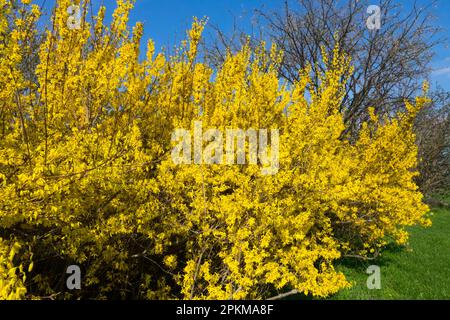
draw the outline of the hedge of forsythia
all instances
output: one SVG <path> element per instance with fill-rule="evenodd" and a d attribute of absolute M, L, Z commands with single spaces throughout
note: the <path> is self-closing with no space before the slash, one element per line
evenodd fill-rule
<path fill-rule="evenodd" d="M 301 81 L 290 86 L 284 85 L 277 76 L 277 67 L 283 55 L 273 47 L 268 51 L 263 43 L 256 51 L 247 46 L 235 54 L 229 53 L 220 70 L 213 70 L 198 58 L 197 48 L 205 22 L 196 20 L 187 36 L 174 55 L 156 54 L 153 42 L 148 42 L 144 60 L 141 53 L 142 24 L 137 23 L 131 31 L 127 26 L 132 1 L 119 0 L 110 24 L 104 23 L 105 8 L 101 8 L 91 25 L 83 19 L 80 31 L 67 28 L 69 0 L 60 0 L 42 44 L 36 49 L 30 40 L 38 31 L 39 8 L 24 0 L 12 7 L 11 0 L 0 0 L 0 242 L 0 298 L 216 298 L 221 299 L 264 298 L 290 288 L 316 296 L 327 296 L 349 285 L 344 275 L 335 271 L 332 264 L 343 255 L 374 256 L 389 241 L 406 242 L 408 235 L 404 228 L 417 223 L 428 224 L 427 209 L 414 181 L 417 153 L 412 126 L 415 115 L 427 100 L 424 96 L 406 104 L 406 111 L 395 116 L 378 118 L 372 109 L 370 121 L 362 123 L 359 138 L 351 143 L 343 137 L 344 123 L 339 108 L 351 70 L 349 58 L 337 48 L 323 62 L 328 68 L 320 76 L 320 88 L 310 85 L 310 71 L 302 70 Z M 170 156 L 172 147 L 171 134 L 175 128 L 192 128 L 194 121 L 202 121 L 204 128 L 274 128 L 280 131 L 279 172 L 274 175 L 262 175 L 258 165 L 175 165 Z M 66 267 L 78 264 L 82 271 L 82 289 L 70 291 L 66 287 Z M 85 0 L 83 10 L 85 16 L 89 4 Z M 37 68 L 29 67 L 37 56 Z"/>

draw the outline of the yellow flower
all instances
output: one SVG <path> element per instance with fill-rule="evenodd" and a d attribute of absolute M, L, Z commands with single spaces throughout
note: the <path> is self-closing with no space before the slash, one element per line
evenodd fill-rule
<path fill-rule="evenodd" d="M 270 287 L 280 290 L 288 286 L 315 296 L 328 296 L 349 285 L 344 276 L 332 266 L 345 253 L 367 256 L 385 245 L 388 235 L 400 243 L 407 241 L 406 226 L 429 223 L 425 215 L 428 210 L 413 180 L 416 175 L 417 153 L 412 125 L 416 114 L 428 100 L 424 95 L 406 103 L 406 110 L 393 119 L 375 115 L 374 109 L 369 110 L 370 120 L 362 124 L 358 139 L 351 143 L 341 138 L 345 127 L 341 106 L 347 80 L 352 72 L 350 58 L 335 47 L 332 57 L 323 56 L 328 68 L 319 74 L 320 87 L 311 86 L 311 66 L 300 71 L 301 79 L 290 86 L 277 76 L 283 53 L 274 46 L 245 44 L 238 52 L 224 52 L 225 61 L 217 70 L 197 60 L 198 48 L 206 20 L 195 20 L 185 39 L 172 56 L 156 52 L 153 41 L 148 42 L 144 61 L 141 55 L 142 23 L 129 28 L 128 19 L 134 1 L 118 0 L 112 19 L 105 19 L 106 8 L 101 7 L 91 27 L 87 21 L 77 33 L 67 27 L 69 0 L 59 0 L 54 15 L 54 30 L 47 32 L 37 52 L 31 39 L 38 34 L 36 7 L 25 6 L 23 17 L 16 18 L 9 0 L 0 0 L 0 30 L 4 38 L 0 47 L 0 227 L 9 238 L 0 239 L 0 298 L 28 298 L 60 292 L 61 265 L 79 264 L 84 273 L 82 291 L 66 293 L 65 298 L 88 298 L 128 297 L 130 291 L 152 299 L 180 297 L 196 299 L 266 299 Z M 279 129 L 279 171 L 274 175 L 262 175 L 258 165 L 251 164 L 246 152 L 245 165 L 177 165 L 172 160 L 172 131 L 184 127 L 192 136 L 195 121 L 201 121 L 205 129 Z M 24 73 L 23 63 L 34 60 L 39 58 L 33 77 Z M 32 275 L 31 292 L 27 292 L 25 276 Z M 88 1 L 82 1 L 83 10 L 89 10 Z M 33 255 L 34 264 L 27 258 Z"/>

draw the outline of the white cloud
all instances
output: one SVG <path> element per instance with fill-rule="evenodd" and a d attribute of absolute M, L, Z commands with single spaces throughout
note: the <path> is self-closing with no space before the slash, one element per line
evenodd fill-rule
<path fill-rule="evenodd" d="M 446 68 L 442 68 L 434 70 L 433 73 L 435 75 L 450 75 L 450 67 L 444 67 Z"/>

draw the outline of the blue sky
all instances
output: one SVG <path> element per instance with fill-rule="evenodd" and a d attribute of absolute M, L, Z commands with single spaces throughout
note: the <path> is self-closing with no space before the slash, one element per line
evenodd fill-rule
<path fill-rule="evenodd" d="M 129 21 L 133 24 L 137 21 L 145 22 L 145 38 L 151 38 L 155 41 L 157 49 L 163 46 L 172 47 L 185 37 L 185 30 L 189 28 L 194 16 L 201 17 L 208 16 L 210 24 L 218 25 L 224 31 L 232 31 L 234 19 L 237 19 L 237 23 L 246 30 L 251 30 L 253 13 L 255 9 L 274 9 L 283 5 L 284 0 L 136 0 L 136 4 Z M 450 92 L 450 49 L 448 43 L 438 47 L 432 65 L 435 70 L 430 79 L 433 87 L 439 85 Z M 450 0 L 437 0 L 437 5 L 432 10 L 437 19 L 433 22 L 446 29 L 443 35 L 450 37 Z M 91 0 L 95 4 L 106 4 L 109 14 L 115 8 L 114 0 Z M 396 0 L 406 7 L 411 6 L 412 0 Z M 418 0 L 419 5 L 428 4 L 429 0 Z M 373 0 L 373 5 L 379 1 Z"/>
<path fill-rule="evenodd" d="M 284 0 L 161 0 L 137 0 L 134 12 L 131 17 L 133 21 L 141 21 L 145 23 L 146 31 L 145 35 L 155 40 L 157 47 L 176 44 L 179 40 L 184 38 L 185 30 L 189 27 L 193 16 L 201 17 L 208 16 L 210 23 L 220 26 L 224 30 L 232 30 L 235 16 L 238 23 L 251 31 L 252 17 L 255 9 L 274 9 L 283 5 Z M 432 65 L 435 70 L 430 79 L 433 87 L 438 85 L 450 91 L 450 49 L 448 45 L 442 45 L 436 50 L 437 54 Z M 445 34 L 450 36 L 450 0 L 438 0 L 437 5 L 431 9 L 436 17 L 435 23 L 446 29 Z M 411 4 L 412 0 L 397 0 L 408 8 Z M 418 0 L 418 6 L 430 3 L 425 0 Z M 373 1 L 374 5 L 378 1 Z"/>

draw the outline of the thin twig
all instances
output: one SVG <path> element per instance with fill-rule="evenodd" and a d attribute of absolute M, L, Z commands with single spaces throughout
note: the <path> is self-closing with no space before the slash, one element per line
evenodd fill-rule
<path fill-rule="evenodd" d="M 288 296 L 294 295 L 299 293 L 300 292 L 296 289 L 294 289 L 290 291 L 289 292 L 280 294 L 276 296 L 266 299 L 268 300 L 276 300 L 284 298 Z"/>

